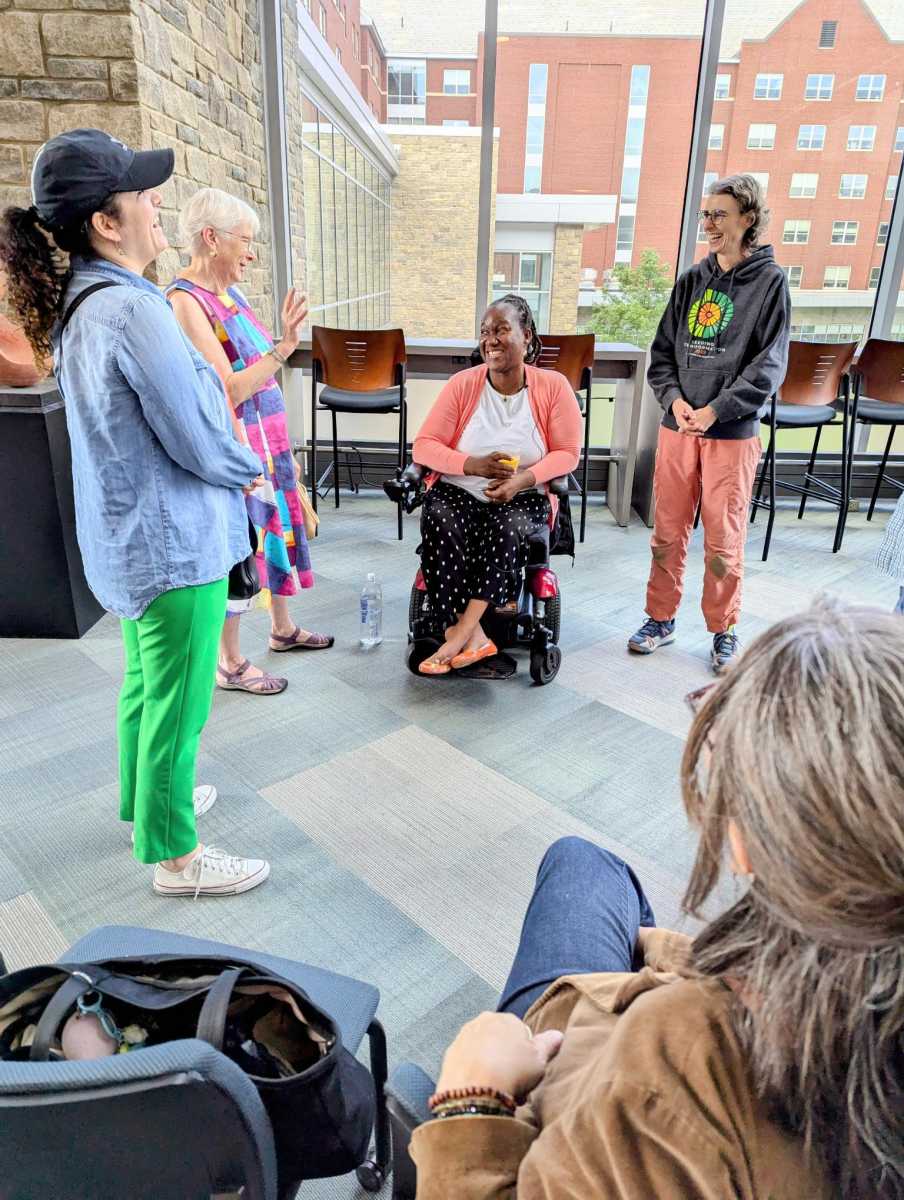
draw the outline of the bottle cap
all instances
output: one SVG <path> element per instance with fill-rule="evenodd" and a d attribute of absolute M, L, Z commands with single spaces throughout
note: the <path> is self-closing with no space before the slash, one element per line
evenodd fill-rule
<path fill-rule="evenodd" d="M 375 573 L 371 572 L 367 574 L 367 581 L 370 582 L 375 582 Z"/>

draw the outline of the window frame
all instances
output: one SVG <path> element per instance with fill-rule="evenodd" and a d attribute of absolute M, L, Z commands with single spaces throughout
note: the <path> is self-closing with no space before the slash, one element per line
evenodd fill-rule
<path fill-rule="evenodd" d="M 887 82 L 887 75 L 880 73 L 863 73 L 858 76 L 855 91 L 855 102 L 877 103 L 883 101 Z M 872 82 L 864 87 L 863 80 L 881 80 L 878 95 L 860 95 L 861 89 L 871 92 L 874 86 Z"/>
<path fill-rule="evenodd" d="M 714 100 L 724 100 L 731 99 L 731 83 L 732 77 L 730 73 L 717 73 L 714 91 Z M 724 92 L 720 90 L 723 86 L 724 80 Z"/>
<path fill-rule="evenodd" d="M 850 290 L 850 275 L 851 269 L 850 265 L 836 265 L 826 265 L 824 269 L 823 290 Z M 834 282 L 829 282 L 830 272 L 840 273 L 833 276 Z M 838 281 L 839 277 L 844 280 L 843 284 Z"/>
<path fill-rule="evenodd" d="M 840 177 L 839 181 L 838 198 L 857 200 L 865 199 L 868 187 L 869 173 L 851 173 L 843 172 Z M 852 189 L 848 192 L 844 192 L 844 182 L 846 179 L 851 180 L 862 180 L 862 191 L 857 191 Z"/>
<path fill-rule="evenodd" d="M 723 123 L 711 123 L 709 129 L 707 149 L 711 151 L 720 151 L 724 149 L 724 133 L 725 127 Z M 713 141 L 715 136 L 718 141 Z"/>
<path fill-rule="evenodd" d="M 808 218 L 786 218 L 783 224 L 781 243 L 785 245 L 804 245 L 809 243 L 812 226 L 812 221 Z M 789 226 L 794 226 L 793 235 L 788 238 Z M 803 238 L 799 235 L 803 233 Z"/>
<path fill-rule="evenodd" d="M 858 152 L 869 153 L 875 150 L 876 143 L 877 127 L 876 125 L 853 124 L 848 126 L 848 130 L 845 149 L 847 153 L 854 153 Z M 863 139 L 864 131 L 871 131 L 871 140 L 869 145 L 851 144 L 854 142 L 861 142 Z M 853 134 L 854 129 L 859 131 L 859 136 L 855 138 Z"/>
<path fill-rule="evenodd" d="M 834 92 L 835 74 L 827 72 L 812 72 L 807 75 L 805 79 L 804 100 L 811 102 L 827 102 L 833 100 Z M 811 79 L 825 80 L 829 79 L 828 90 L 828 95 L 808 95 Z M 818 94 L 821 91 L 824 85 L 820 82 L 814 89 Z"/>
<path fill-rule="evenodd" d="M 812 124 L 808 123 L 799 125 L 796 142 L 796 150 L 803 152 L 822 152 L 825 148 L 826 133 L 827 125 L 819 123 Z M 812 131 L 821 130 L 821 140 L 819 146 L 801 144 L 802 136 L 802 131 L 805 129 Z M 812 141 L 812 133 L 809 141 Z"/>
<path fill-rule="evenodd" d="M 789 190 L 788 197 L 795 199 L 812 199 L 817 196 L 820 174 L 817 172 L 793 172 L 789 184 Z M 795 179 L 799 177 L 811 178 L 814 180 L 812 193 L 805 191 L 794 193 Z M 797 185 L 803 187 L 808 185 Z"/>
<path fill-rule="evenodd" d="M 801 264 L 789 264 L 784 268 L 789 289 L 800 290 L 802 285 L 804 266 Z M 799 272 L 796 283 L 792 283 L 791 278 L 791 273 L 795 271 Z"/>
<path fill-rule="evenodd" d="M 753 99 L 757 100 L 776 101 L 781 100 L 783 90 L 784 72 L 758 72 L 754 78 Z M 772 82 L 778 80 L 778 94 L 771 94 Z M 763 88 L 764 94 L 759 94 L 760 80 L 768 81 Z"/>
<path fill-rule="evenodd" d="M 748 125 L 746 149 L 751 150 L 762 150 L 767 151 L 774 150 L 777 127 L 776 123 L 772 122 L 752 122 Z M 768 145 L 752 144 L 753 134 L 753 129 L 767 130 L 771 129 L 771 140 Z M 762 141 L 762 137 L 758 137 L 756 141 Z"/>
<path fill-rule="evenodd" d="M 462 95 L 466 96 L 471 94 L 471 70 L 468 68 L 444 68 L 443 73 L 443 80 L 442 95 Z M 461 85 L 460 81 L 454 86 L 448 86 L 448 75 L 466 76 L 465 90 L 461 90 Z"/>
<path fill-rule="evenodd" d="M 838 245 L 851 246 L 856 245 L 859 237 L 859 230 L 860 222 L 856 220 L 843 219 L 837 220 L 833 219 L 830 240 L 830 245 Z M 853 226 L 853 236 L 849 236 L 850 232 Z"/>

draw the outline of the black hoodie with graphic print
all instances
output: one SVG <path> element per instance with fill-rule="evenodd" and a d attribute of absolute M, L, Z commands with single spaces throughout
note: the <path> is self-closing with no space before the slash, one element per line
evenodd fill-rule
<path fill-rule="evenodd" d="M 770 245 L 758 248 L 728 272 L 721 271 L 714 253 L 679 276 L 652 343 L 648 382 L 664 411 L 663 426 L 678 430 L 670 405 L 681 396 L 696 410 L 711 405 L 718 418 L 704 436 L 712 438 L 741 439 L 758 435 L 760 419 L 771 397 L 783 381 L 787 364 L 791 305 L 787 281 Z"/>

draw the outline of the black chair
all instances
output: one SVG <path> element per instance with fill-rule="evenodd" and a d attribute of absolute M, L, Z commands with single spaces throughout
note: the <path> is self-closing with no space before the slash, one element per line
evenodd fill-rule
<path fill-rule="evenodd" d="M 851 424 L 889 426 L 889 431 L 883 455 L 875 475 L 874 485 L 867 514 L 867 521 L 872 519 L 876 503 L 883 483 L 902 491 L 904 487 L 900 481 L 887 473 L 887 464 L 897 428 L 904 424 L 904 343 L 879 339 L 869 339 L 852 369 L 852 374 L 859 378 L 860 385 Z M 852 472 L 855 477 L 862 477 L 867 472 Z"/>
<path fill-rule="evenodd" d="M 807 500 L 811 498 L 823 500 L 839 509 L 832 553 L 837 553 L 841 546 L 846 522 L 851 483 L 852 439 L 851 400 L 850 379 L 846 373 L 858 343 L 828 344 L 791 341 L 786 376 L 779 390 L 771 399 L 769 410 L 762 420 L 770 429 L 770 439 L 759 473 L 759 479 L 752 502 L 750 521 L 754 522 L 757 510 L 763 507 L 769 514 L 762 560 L 768 559 L 776 508 L 776 492 L 779 488 L 801 495 L 798 519 L 803 517 Z M 803 485 L 776 479 L 776 436 L 778 430 L 791 428 L 816 430 Z M 814 472 L 822 428 L 837 423 L 840 414 L 842 429 L 840 487 L 836 487 Z M 768 499 L 762 500 L 763 488 L 768 481 Z"/>
<path fill-rule="evenodd" d="M 536 364 L 540 368 L 557 371 L 565 376 L 575 393 L 584 418 L 584 438 L 581 480 L 581 511 L 579 541 L 584 542 L 585 535 L 588 483 L 589 444 L 591 417 L 592 385 L 595 345 L 595 337 L 592 333 L 576 335 L 543 334 L 541 352 Z M 617 469 L 621 469 L 618 456 L 608 455 L 603 457 L 602 461 L 615 462 Z"/>
<path fill-rule="evenodd" d="M 300 1181 L 278 1181 L 270 1122 L 254 1086 L 237 1065 L 205 1043 L 191 1039 L 97 1060 L 57 1063 L 0 1062 L 0 1196 L 5 1200 L 134 1200 L 207 1200 L 212 1193 L 234 1191 L 244 1184 L 243 1200 L 288 1200 L 296 1195 Z M 385 1034 L 375 1016 L 380 992 L 365 982 L 280 957 L 174 933 L 127 926 L 105 926 L 81 938 L 59 961 L 91 961 L 145 954 L 234 955 L 294 981 L 337 1021 L 344 1045 L 354 1054 L 367 1033 L 377 1104 L 374 1157 L 358 1167 L 357 1178 L 367 1191 L 379 1191 L 390 1168 L 390 1130 L 385 1091 L 388 1070 Z"/>
<path fill-rule="evenodd" d="M 318 488 L 331 470 L 333 479 L 335 506 L 339 507 L 339 456 L 337 422 L 337 413 L 398 414 L 398 468 L 404 468 L 406 460 L 407 424 L 406 381 L 406 355 L 404 335 L 401 329 L 357 331 L 312 326 L 311 435 L 311 499 L 316 512 L 318 501 Z M 318 480 L 317 475 L 317 411 L 329 411 L 332 419 L 332 463 Z M 403 509 L 398 505 L 398 539 L 403 537 Z M 318 397 L 318 384 L 324 384 Z"/>

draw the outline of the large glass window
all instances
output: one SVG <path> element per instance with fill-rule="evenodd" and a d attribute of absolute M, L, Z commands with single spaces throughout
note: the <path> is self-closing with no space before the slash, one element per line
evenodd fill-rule
<path fill-rule="evenodd" d="M 860 101 L 881 101 L 884 96 L 886 78 L 885 74 L 862 74 L 858 77 L 855 98 Z"/>
<path fill-rule="evenodd" d="M 774 149 L 776 128 L 776 124 L 751 123 L 748 130 L 747 149 L 769 150 Z"/>
<path fill-rule="evenodd" d="M 548 79 L 548 64 L 530 64 L 528 76 L 528 107 L 525 136 L 525 160 L 523 190 L 525 194 L 538 193 L 542 190 L 542 175 L 546 112 L 546 98 Z"/>
<path fill-rule="evenodd" d="M 851 125 L 848 130 L 847 151 L 872 151 L 875 147 L 876 125 Z"/>
<path fill-rule="evenodd" d="M 542 64 L 532 63 L 529 69 L 528 80 L 528 104 L 541 104 L 545 106 L 548 80 L 548 64 Z"/>
<path fill-rule="evenodd" d="M 783 80 L 783 74 L 760 73 L 756 75 L 753 94 L 755 99 L 779 100 L 782 94 Z"/>
<path fill-rule="evenodd" d="M 803 124 L 798 127 L 797 150 L 824 150 L 826 125 L 815 125 Z"/>
<path fill-rule="evenodd" d="M 865 174 L 842 174 L 839 187 L 839 198 L 860 199 L 865 198 L 869 176 Z"/>
<path fill-rule="evenodd" d="M 834 84 L 834 74 L 816 73 L 807 75 L 804 96 L 805 100 L 814 100 L 827 101 L 832 99 Z"/>
<path fill-rule="evenodd" d="M 815 173 L 796 172 L 792 173 L 789 191 L 789 196 L 793 198 L 813 198 L 817 194 L 819 175 Z"/>
<path fill-rule="evenodd" d="M 388 63 L 387 76 L 387 121 L 391 124 L 426 124 L 426 60 L 390 59 Z"/>
<path fill-rule="evenodd" d="M 495 253 L 492 284 L 493 299 L 499 299 L 508 293 L 522 294 L 530 306 L 539 332 L 549 332 L 550 293 L 552 270 L 552 253 L 522 251 L 516 252 Z"/>
<path fill-rule="evenodd" d="M 468 69 L 445 69 L 443 75 L 443 94 L 466 95 L 471 91 L 470 81 L 472 75 Z"/>

